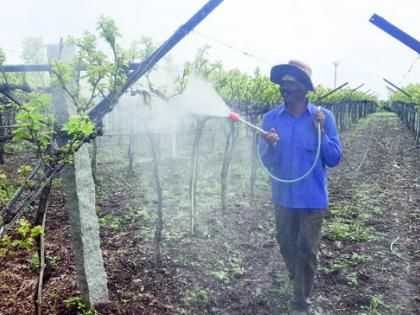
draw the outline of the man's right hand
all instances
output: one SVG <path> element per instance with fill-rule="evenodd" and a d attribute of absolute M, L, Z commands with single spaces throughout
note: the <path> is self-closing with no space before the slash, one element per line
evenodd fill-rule
<path fill-rule="evenodd" d="M 276 145 L 278 143 L 279 139 L 279 137 L 274 128 L 272 128 L 264 137 L 267 142 L 272 145 Z"/>

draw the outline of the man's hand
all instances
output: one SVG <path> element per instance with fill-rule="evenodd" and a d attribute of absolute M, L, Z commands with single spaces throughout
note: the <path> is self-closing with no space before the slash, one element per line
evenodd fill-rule
<path fill-rule="evenodd" d="M 272 128 L 264 137 L 267 142 L 272 145 L 276 145 L 279 140 L 279 137 L 274 128 Z"/>
<path fill-rule="evenodd" d="M 321 133 L 324 133 L 324 127 L 326 119 L 325 115 L 322 110 L 318 110 L 315 112 L 314 119 L 314 124 L 315 128 L 317 127 L 317 123 L 315 122 L 319 122 L 320 124 Z"/>

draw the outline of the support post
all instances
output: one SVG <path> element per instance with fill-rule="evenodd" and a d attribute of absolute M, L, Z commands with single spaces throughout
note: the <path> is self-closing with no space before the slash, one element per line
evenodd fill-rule
<path fill-rule="evenodd" d="M 106 303 L 109 299 L 107 285 L 107 278 L 104 267 L 100 245 L 99 226 L 95 208 L 95 188 L 91 168 L 91 161 L 89 157 L 88 146 L 86 143 L 74 154 L 73 164 L 66 166 L 63 170 L 62 175 L 66 201 L 65 203 L 69 216 L 70 226 L 78 286 L 81 293 L 82 301 L 88 305 L 93 306 L 99 303 Z M 69 99 L 62 88 L 52 86 L 53 111 L 56 115 L 57 143 L 62 146 L 67 140 L 60 132 L 63 125 L 68 119 L 69 115 L 76 112 L 75 107 L 69 103 Z M 74 50 L 64 46 L 60 49 L 59 45 L 50 45 L 47 49 L 48 58 L 50 63 L 54 59 L 60 58 L 66 62 L 70 61 L 74 54 Z"/>

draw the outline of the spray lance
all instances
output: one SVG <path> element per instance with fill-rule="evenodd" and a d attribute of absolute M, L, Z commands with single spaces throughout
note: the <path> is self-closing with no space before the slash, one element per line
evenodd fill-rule
<path fill-rule="evenodd" d="M 282 179 L 272 174 L 265 166 L 262 160 L 260 151 L 258 149 L 258 155 L 260 163 L 265 172 L 274 180 L 278 182 L 289 184 L 298 182 L 302 180 L 308 176 L 312 172 L 316 165 L 318 161 L 320 155 L 321 137 L 321 131 L 320 124 L 318 121 L 316 125 L 317 129 L 317 146 L 316 155 L 314 161 L 309 169 L 302 176 L 292 179 Z M 261 128 L 252 124 L 245 120 L 241 118 L 239 114 L 234 112 L 230 112 L 228 118 L 233 122 L 239 121 L 252 128 L 258 132 L 258 133 L 264 137 L 270 133 Z M 331 91 L 320 97 L 314 102 L 315 104 L 321 100 L 334 93 L 348 84 L 348 81 L 335 89 Z M 317 110 L 319 111 L 321 110 L 321 106 L 317 106 Z"/>
<path fill-rule="evenodd" d="M 241 118 L 239 114 L 234 112 L 230 112 L 229 114 L 229 118 L 232 122 L 236 122 L 239 121 L 243 123 L 257 131 L 257 132 L 263 136 L 269 135 L 267 134 L 269 133 L 265 131 L 261 128 L 257 126 L 252 124 L 245 120 Z"/>

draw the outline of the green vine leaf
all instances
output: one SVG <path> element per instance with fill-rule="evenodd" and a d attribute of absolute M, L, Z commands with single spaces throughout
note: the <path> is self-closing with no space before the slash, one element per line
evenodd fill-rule
<path fill-rule="evenodd" d="M 90 135 L 93 134 L 95 126 L 94 124 L 85 113 L 82 113 L 82 114 L 70 116 L 68 122 L 63 126 L 62 131 L 66 131 L 67 135 L 77 137 L 78 139 L 82 139 L 82 138 Z"/>

